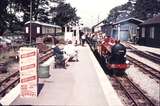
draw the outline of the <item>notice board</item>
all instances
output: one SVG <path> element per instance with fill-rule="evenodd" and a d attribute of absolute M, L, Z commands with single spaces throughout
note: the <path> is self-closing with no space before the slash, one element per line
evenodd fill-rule
<path fill-rule="evenodd" d="M 30 47 L 21 47 L 20 49 L 20 53 L 19 55 L 20 59 L 19 63 L 20 65 L 19 69 L 20 73 L 20 90 L 21 88 L 20 95 L 22 97 L 37 97 L 37 70 L 38 66 L 37 62 L 38 64 L 37 58 L 38 60 L 38 49 Z"/>

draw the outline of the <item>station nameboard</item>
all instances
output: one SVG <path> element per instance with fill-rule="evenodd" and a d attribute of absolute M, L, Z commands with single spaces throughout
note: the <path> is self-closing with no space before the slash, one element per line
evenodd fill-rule
<path fill-rule="evenodd" d="M 37 65 L 38 60 L 37 62 L 38 56 L 38 49 L 34 48 L 26 47 L 21 47 L 20 49 L 20 53 L 19 55 L 20 59 L 19 64 L 20 62 L 19 72 L 20 70 L 20 90 L 21 88 L 20 96 L 23 97 L 37 97 L 37 73 L 38 65 L 37 67 L 38 63 Z"/>

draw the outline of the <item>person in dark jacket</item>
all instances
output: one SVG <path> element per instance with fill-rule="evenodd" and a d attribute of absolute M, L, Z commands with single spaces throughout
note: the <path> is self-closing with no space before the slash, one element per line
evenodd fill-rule
<path fill-rule="evenodd" d="M 57 43 L 55 46 L 52 46 L 53 51 L 53 55 L 55 55 L 56 59 L 60 60 L 61 61 L 64 59 L 63 52 L 59 47 Z"/>
<path fill-rule="evenodd" d="M 82 43 L 82 37 L 84 33 L 81 31 L 80 32 L 80 37 L 79 35 L 80 42 L 80 46 Z"/>

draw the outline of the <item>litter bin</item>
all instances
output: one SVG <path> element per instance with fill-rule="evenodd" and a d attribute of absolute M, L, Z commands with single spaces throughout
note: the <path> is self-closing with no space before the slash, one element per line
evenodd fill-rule
<path fill-rule="evenodd" d="M 50 76 L 49 73 L 49 65 L 47 64 L 41 64 L 39 67 L 38 73 L 38 77 L 41 78 L 48 78 Z"/>

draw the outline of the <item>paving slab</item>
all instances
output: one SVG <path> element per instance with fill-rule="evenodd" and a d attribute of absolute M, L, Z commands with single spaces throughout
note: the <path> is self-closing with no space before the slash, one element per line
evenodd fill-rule
<path fill-rule="evenodd" d="M 37 98 L 20 98 L 19 96 L 10 104 L 13 105 L 42 105 L 71 106 L 108 106 L 108 104 L 104 93 L 97 75 L 96 70 L 91 58 L 90 57 L 90 51 L 88 47 L 84 47 L 78 46 L 79 52 L 79 61 L 77 62 L 69 62 L 67 67 L 66 69 L 60 68 L 53 68 L 50 72 L 50 77 L 45 79 L 39 79 L 39 88 L 41 88 L 39 94 Z"/>

